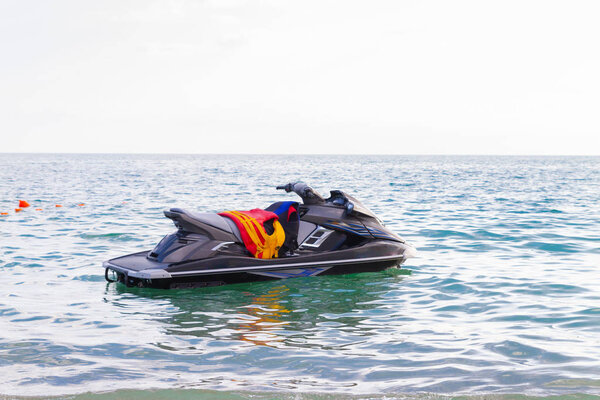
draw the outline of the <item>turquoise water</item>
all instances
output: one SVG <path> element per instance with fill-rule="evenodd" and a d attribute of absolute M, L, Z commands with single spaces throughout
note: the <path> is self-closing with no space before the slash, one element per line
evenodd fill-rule
<path fill-rule="evenodd" d="M 325 398 L 322 393 L 337 393 L 335 398 L 444 398 L 485 394 L 503 398 L 509 393 L 533 396 L 564 396 L 573 393 L 600 395 L 600 158 L 543 157 L 206 156 L 111 155 L 0 155 L 0 212 L 10 213 L 0 218 L 0 395 L 57 396 L 92 392 L 76 398 L 315 398 Z M 419 249 L 419 258 L 409 260 L 402 270 L 340 276 L 304 278 L 195 290 L 165 291 L 126 288 L 105 282 L 100 264 L 108 258 L 153 247 L 163 235 L 174 229 L 161 210 L 176 206 L 201 211 L 260 207 L 292 196 L 274 191 L 274 185 L 302 179 L 322 192 L 340 187 L 362 200 L 394 230 Z M 33 206 L 18 214 L 13 211 L 19 199 L 28 200 Z M 135 390 L 98 394 L 123 389 Z"/>

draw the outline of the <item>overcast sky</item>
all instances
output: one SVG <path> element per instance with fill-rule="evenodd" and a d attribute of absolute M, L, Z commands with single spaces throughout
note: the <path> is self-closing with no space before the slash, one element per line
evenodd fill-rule
<path fill-rule="evenodd" d="M 296 153 L 473 154 L 600 154 L 600 1 L 401 1 L 326 1 L 236 1 L 226 0 L 204 1 L 81 1 L 42 1 L 0 0 L 0 152 Z"/>

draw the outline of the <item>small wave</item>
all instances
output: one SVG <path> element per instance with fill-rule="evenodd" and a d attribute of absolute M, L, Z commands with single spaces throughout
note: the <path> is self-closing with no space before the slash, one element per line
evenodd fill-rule
<path fill-rule="evenodd" d="M 600 387 L 600 380 L 596 379 L 562 379 L 549 382 L 544 385 L 550 387 L 555 387 L 576 388 L 580 390 L 584 390 L 588 388 Z M 592 398 L 599 396 L 590 396 Z"/>
<path fill-rule="evenodd" d="M 79 235 L 80 238 L 85 239 L 89 239 L 93 240 L 98 239 L 103 239 L 113 241 L 141 241 L 143 240 L 128 233 L 116 233 L 96 234 L 84 233 Z"/>
<path fill-rule="evenodd" d="M 521 247 L 539 250 L 547 252 L 572 253 L 579 252 L 583 247 L 574 244 L 562 243 L 551 243 L 545 242 L 531 241 L 522 245 Z"/>
<path fill-rule="evenodd" d="M 452 230 L 439 230 L 423 229 L 417 233 L 425 237 L 442 238 L 451 237 L 456 237 L 464 239 L 475 239 L 475 237 L 469 233 Z"/>
<path fill-rule="evenodd" d="M 22 263 L 15 261 L 7 263 L 2 267 L 7 268 L 13 268 L 20 265 Z"/>
<path fill-rule="evenodd" d="M 77 276 L 72 279 L 86 282 L 104 282 L 105 279 L 103 275 L 80 275 L 82 276 Z"/>

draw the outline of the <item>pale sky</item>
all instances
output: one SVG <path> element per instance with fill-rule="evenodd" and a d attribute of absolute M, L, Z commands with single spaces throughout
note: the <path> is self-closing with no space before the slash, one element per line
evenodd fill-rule
<path fill-rule="evenodd" d="M 0 152 L 266 153 L 483 154 L 600 154 L 600 1 L 410 1 L 394 0 L 284 1 L 175 1 L 129 0 L 107 1 L 42 1 L 0 0 Z"/>

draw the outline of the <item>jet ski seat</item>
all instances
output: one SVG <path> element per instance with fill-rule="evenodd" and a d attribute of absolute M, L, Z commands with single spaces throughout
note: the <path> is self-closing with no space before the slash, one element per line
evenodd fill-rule
<path fill-rule="evenodd" d="M 188 222 L 202 228 L 203 225 L 207 225 L 229 233 L 233 234 L 239 243 L 243 243 L 240 231 L 233 221 L 228 218 L 223 217 L 215 213 L 202 213 L 192 212 L 178 208 L 173 208 L 169 211 L 172 213 L 184 214 L 187 218 Z"/>
<path fill-rule="evenodd" d="M 298 247 L 299 213 L 298 215 L 299 202 L 286 201 L 274 203 L 264 210 L 275 213 L 278 217 L 279 222 L 283 227 L 285 234 L 285 239 L 284 243 L 279 251 L 280 257 L 285 255 L 287 253 L 291 253 L 297 249 Z"/>

